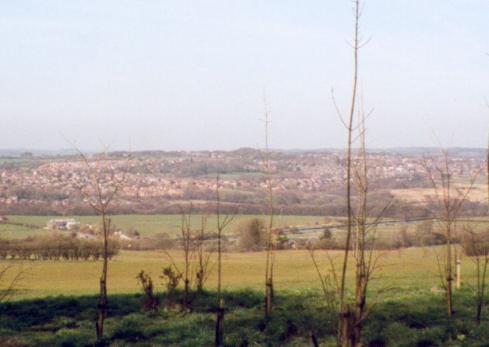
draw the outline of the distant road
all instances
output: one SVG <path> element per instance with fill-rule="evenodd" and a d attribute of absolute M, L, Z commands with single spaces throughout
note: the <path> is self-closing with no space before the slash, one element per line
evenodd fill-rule
<path fill-rule="evenodd" d="M 340 229 L 347 228 L 348 224 L 346 222 L 341 224 L 330 225 L 322 224 L 324 225 L 306 226 L 296 226 L 282 229 L 285 233 L 299 233 L 303 234 L 308 233 L 324 230 L 325 228 L 334 229 Z M 404 225 L 414 224 L 418 222 L 427 221 L 436 221 L 436 218 L 417 218 L 419 219 L 401 220 L 386 220 L 380 221 L 376 223 L 367 223 L 366 226 L 379 225 L 387 225 L 406 224 Z M 458 222 L 470 222 L 485 223 L 489 223 L 489 220 L 477 220 L 463 219 L 459 219 Z"/>

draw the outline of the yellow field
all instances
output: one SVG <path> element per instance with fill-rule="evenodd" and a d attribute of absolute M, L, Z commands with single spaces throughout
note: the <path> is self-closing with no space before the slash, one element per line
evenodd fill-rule
<path fill-rule="evenodd" d="M 396 199 L 404 201 L 410 203 L 424 203 L 427 201 L 427 197 L 434 199 L 436 198 L 434 190 L 431 186 L 428 188 L 417 188 L 395 189 L 390 190 L 390 191 Z M 485 181 L 481 183 L 476 183 L 472 188 L 469 195 L 467 197 L 467 201 L 476 202 L 482 202 L 487 201 L 487 185 Z M 469 187 L 468 182 L 464 181 L 465 182 L 459 182 L 455 184 L 456 189 L 466 190 Z"/>
<path fill-rule="evenodd" d="M 92 294 L 97 292 L 101 266 L 101 262 L 39 261 L 31 261 L 22 264 L 25 274 L 14 299 L 34 298 L 55 295 L 73 295 Z M 425 249 L 410 249 L 377 253 L 380 258 L 377 274 L 378 279 L 373 282 L 373 289 L 389 289 L 383 296 L 407 296 L 422 292 L 428 292 L 439 283 L 435 253 L 442 250 L 433 248 Z M 155 281 L 157 290 L 163 290 L 162 280 L 159 278 L 162 267 L 169 264 L 167 256 L 162 252 L 146 252 L 124 251 L 109 264 L 109 293 L 133 293 L 139 291 L 136 279 L 138 272 L 143 269 L 151 273 Z M 307 251 L 277 251 L 276 255 L 275 284 L 277 290 L 298 291 L 319 289 L 318 278 Z M 223 284 L 225 289 L 237 289 L 244 288 L 261 289 L 264 281 L 264 267 L 265 253 L 225 253 L 223 259 Z M 463 281 L 471 281 L 473 265 L 469 258 L 464 258 L 463 263 Z M 316 257 L 326 271 L 328 262 L 325 251 L 316 251 Z M 176 260 L 178 265 L 182 266 L 182 253 L 172 251 L 172 255 Z M 214 288 L 216 280 L 214 271 L 208 282 L 208 288 Z M 329 252 L 338 265 L 341 253 Z M 18 267 L 21 262 L 11 262 Z M 1 268 L 8 262 L 0 262 Z"/>

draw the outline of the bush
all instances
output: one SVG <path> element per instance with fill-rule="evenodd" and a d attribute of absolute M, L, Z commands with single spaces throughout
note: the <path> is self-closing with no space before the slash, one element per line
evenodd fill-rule
<path fill-rule="evenodd" d="M 238 246 L 240 250 L 245 251 L 256 251 L 263 250 L 266 245 L 266 237 L 265 228 L 263 220 L 256 218 L 245 221 L 240 225 L 238 229 L 240 237 Z"/>
<path fill-rule="evenodd" d="M 138 282 L 143 290 L 144 296 L 144 301 L 143 308 L 146 310 L 156 310 L 159 305 L 159 298 L 155 295 L 153 281 L 150 275 L 146 273 L 142 270 L 137 277 Z"/>
<path fill-rule="evenodd" d="M 487 231 L 480 233 L 476 234 L 475 232 L 470 231 L 465 234 L 462 240 L 462 247 L 466 255 L 470 257 L 483 257 L 489 255 L 489 232 Z"/>

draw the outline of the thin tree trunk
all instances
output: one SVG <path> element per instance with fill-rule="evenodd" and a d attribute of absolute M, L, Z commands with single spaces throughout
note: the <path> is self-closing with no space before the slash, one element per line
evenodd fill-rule
<path fill-rule="evenodd" d="M 222 271 L 222 247 L 221 243 L 222 237 L 222 232 L 220 216 L 220 190 L 219 192 L 220 186 L 220 179 L 218 174 L 216 177 L 216 215 L 217 221 L 218 241 L 218 245 L 217 249 L 218 255 L 217 265 L 218 269 L 217 284 L 217 299 L 218 305 L 220 305 L 221 299 L 221 293 Z"/>
<path fill-rule="evenodd" d="M 354 57 L 352 91 L 350 109 L 347 126 L 348 138 L 347 142 L 346 167 L 346 195 L 347 217 L 347 232 L 344 250 L 343 264 L 341 274 L 341 280 L 339 296 L 340 313 L 338 321 L 338 344 L 342 346 L 348 346 L 348 335 L 351 327 L 344 325 L 349 325 L 351 315 L 349 311 L 349 307 L 345 304 L 346 277 L 348 265 L 349 252 L 351 244 L 353 216 L 351 195 L 352 195 L 351 183 L 352 173 L 352 154 L 353 132 L 353 122 L 356 109 L 358 76 L 358 62 L 359 40 L 359 27 L 360 7 L 359 0 L 355 0 L 355 22 L 353 52 Z"/>
<path fill-rule="evenodd" d="M 484 266 L 481 274 L 481 266 L 479 256 L 476 260 L 477 270 L 477 296 L 476 317 L 476 321 L 477 325 L 480 325 L 481 321 L 482 314 L 482 310 L 484 303 L 485 281 L 485 277 L 487 266 L 487 254 Z"/>
<path fill-rule="evenodd" d="M 218 306 L 216 323 L 215 332 L 215 345 L 216 347 L 220 347 L 224 346 L 224 301 L 221 299 Z"/>
<path fill-rule="evenodd" d="M 449 169 L 448 154 L 449 153 L 445 152 L 445 175 L 446 183 L 445 181 L 446 189 L 445 197 L 446 223 L 446 257 L 447 255 L 446 264 L 446 291 L 447 309 L 448 317 L 451 317 L 453 313 L 453 290 L 452 249 L 452 227 L 456 216 L 452 214 L 453 207 L 451 193 L 451 175 Z"/>
<path fill-rule="evenodd" d="M 217 305 L 215 333 L 215 347 L 222 347 L 224 344 L 224 301 L 221 296 L 222 276 L 222 232 L 225 226 L 225 221 L 223 222 L 221 221 L 220 200 L 220 179 L 218 174 L 216 177 L 216 217 L 217 221 L 218 243 L 218 260 L 217 297 Z"/>
<path fill-rule="evenodd" d="M 189 305 L 190 283 L 190 269 L 191 265 L 190 252 L 192 251 L 191 226 L 191 213 L 192 205 L 188 214 L 188 215 L 182 210 L 181 226 L 181 230 L 182 244 L 184 252 L 184 294 L 183 305 L 184 309 L 188 309 Z"/>
<path fill-rule="evenodd" d="M 74 147 L 79 154 L 86 167 L 89 176 L 91 180 L 91 187 L 74 185 L 88 202 L 89 206 L 96 212 L 96 214 L 101 216 L 101 220 L 103 236 L 103 248 L 102 261 L 103 259 L 102 273 L 99 280 L 100 292 L 97 307 L 97 315 L 95 323 L 96 328 L 97 342 L 99 345 L 103 340 L 105 320 L 107 316 L 108 306 L 107 283 L 108 277 L 108 271 L 109 249 L 108 245 L 111 226 L 111 220 L 108 215 L 109 207 L 118 193 L 125 178 L 125 175 L 119 180 L 113 172 L 108 182 L 103 180 L 101 175 L 101 171 L 93 169 L 87 157 L 78 149 Z"/>
<path fill-rule="evenodd" d="M 481 321 L 482 311 L 482 307 L 483 305 L 482 300 L 479 300 L 477 304 L 476 319 L 477 326 L 478 325 L 480 325 Z"/>
<path fill-rule="evenodd" d="M 110 227 L 110 218 L 108 221 L 104 210 L 102 213 L 103 240 L 103 264 L 102 273 L 100 279 L 100 289 L 98 305 L 98 312 L 96 324 L 97 341 L 100 342 L 103 340 L 104 330 L 104 324 L 107 314 L 108 302 L 107 291 L 108 257 L 108 235 Z"/>
<path fill-rule="evenodd" d="M 269 317 L 272 311 L 273 305 L 273 269 L 274 265 L 273 242 L 273 224 L 274 220 L 273 201 L 273 195 L 272 176 L 270 164 L 269 137 L 269 115 L 265 99 L 265 160 L 267 181 L 268 199 L 268 215 L 269 219 L 267 227 L 267 247 L 266 262 L 265 285 L 265 318 Z"/>
<path fill-rule="evenodd" d="M 206 217 L 202 216 L 200 233 L 198 237 L 198 268 L 196 276 L 197 284 L 197 289 L 198 293 L 202 292 L 204 288 L 204 283 L 206 279 L 207 267 L 207 262 L 204 258 L 204 243 L 205 235 L 206 221 Z"/>
<path fill-rule="evenodd" d="M 357 252 L 355 257 L 356 263 L 356 279 L 354 325 L 352 331 L 351 342 L 352 346 L 357 346 L 361 340 L 362 329 L 366 306 L 366 297 L 370 270 L 367 266 L 366 259 L 366 244 L 368 196 L 368 172 L 366 146 L 365 133 L 365 123 L 364 114 L 362 113 L 359 122 L 360 140 L 361 138 L 360 156 L 361 168 L 358 174 L 358 190 L 361 195 L 360 211 L 356 220 L 357 226 Z"/>
<path fill-rule="evenodd" d="M 448 316 L 451 317 L 453 313 L 453 280 L 452 267 L 451 236 L 451 227 L 449 226 L 447 230 L 447 279 L 446 277 L 447 285 L 447 304 Z"/>

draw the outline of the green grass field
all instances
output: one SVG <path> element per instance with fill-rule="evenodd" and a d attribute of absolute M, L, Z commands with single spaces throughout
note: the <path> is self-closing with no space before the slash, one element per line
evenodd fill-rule
<path fill-rule="evenodd" d="M 139 231 L 141 235 L 148 236 L 154 235 L 160 233 L 167 233 L 170 237 L 174 237 L 179 234 L 181 226 L 181 215 L 116 215 L 111 217 L 115 226 L 124 230 L 134 229 Z M 40 227 L 36 229 L 17 225 L 5 224 L 0 224 L 0 238 L 13 239 L 24 238 L 28 236 L 42 235 L 50 232 L 44 228 L 50 219 L 63 218 L 73 218 L 87 224 L 97 225 L 100 221 L 97 216 L 68 216 L 64 217 L 46 216 L 17 216 L 9 216 L 9 221 L 15 223 L 30 224 Z M 275 227 L 313 226 L 322 225 L 326 222 L 333 225 L 343 222 L 341 218 L 332 217 L 310 216 L 279 215 L 275 217 Z M 377 229 L 379 238 L 392 238 L 402 225 L 402 222 L 396 224 L 380 225 Z M 235 234 L 241 223 L 245 220 L 256 217 L 265 219 L 265 216 L 257 215 L 237 215 L 234 220 L 225 231 L 229 235 Z M 489 223 L 479 222 L 479 220 L 487 220 L 487 218 L 473 218 L 473 222 L 463 224 L 469 224 L 477 230 L 483 230 L 489 228 Z M 216 229 L 216 222 L 214 216 L 209 216 L 207 224 L 207 231 L 212 231 Z M 202 215 L 192 215 L 192 222 L 193 228 L 200 228 Z M 321 236 L 322 231 L 308 233 L 303 235 L 304 238 Z M 414 231 L 417 223 L 408 224 L 409 230 Z M 341 232 L 344 229 L 336 229 Z"/>
<path fill-rule="evenodd" d="M 181 215 L 116 215 L 111 217 L 115 226 L 124 230 L 133 229 L 138 230 L 143 235 L 153 235 L 159 233 L 167 233 L 171 236 L 175 236 L 180 232 L 181 220 Z M 0 224 L 0 238 L 21 238 L 34 235 L 45 232 L 42 228 L 44 228 L 49 220 L 55 218 L 74 218 L 83 223 L 92 224 L 96 225 L 101 222 L 97 216 L 68 216 L 64 217 L 42 216 L 18 216 L 9 216 L 9 221 L 16 223 L 30 224 L 39 226 L 39 229 L 33 229 L 15 225 L 4 224 Z M 288 216 L 276 216 L 275 221 L 276 227 L 307 225 L 324 224 L 325 218 L 320 216 Z M 263 218 L 263 216 L 257 215 L 237 215 L 232 223 L 226 231 L 227 233 L 231 234 L 235 233 L 236 229 L 240 224 L 244 220 L 255 217 Z M 194 228 L 200 228 L 202 215 L 192 215 L 192 223 Z M 208 218 L 207 229 L 210 231 L 215 230 L 216 224 L 215 218 L 212 216 Z"/>
<path fill-rule="evenodd" d="M 430 247 L 375 252 L 379 262 L 369 292 L 369 303 L 375 303 L 374 313 L 366 322 L 364 334 L 365 346 L 485 346 L 489 338 L 489 321 L 485 318 L 479 327 L 474 322 L 474 308 L 472 290 L 475 280 L 475 269 L 473 259 L 462 257 L 462 288 L 454 293 L 456 316 L 451 321 L 446 318 L 443 292 L 440 288 L 437 260 L 443 253 L 443 247 Z M 310 333 L 316 334 L 323 346 L 333 346 L 335 324 L 323 298 L 317 273 L 307 250 L 277 251 L 275 257 L 274 284 L 277 298 L 273 316 L 267 321 L 263 321 L 263 304 L 265 253 L 224 253 L 223 258 L 223 287 L 227 304 L 226 323 L 226 346 L 239 346 L 246 342 L 251 346 L 310 346 Z M 12 265 L 2 283 L 7 283 L 17 271 L 22 270 L 22 277 L 8 303 L 0 304 L 0 346 L 92 346 L 95 340 L 93 325 L 102 262 L 98 261 L 0 261 L 0 269 Z M 106 344 L 112 346 L 210 346 L 213 342 L 216 277 L 215 267 L 206 284 L 206 292 L 193 300 L 191 313 L 164 309 L 155 314 L 141 311 L 142 299 L 136 276 L 142 270 L 150 273 L 162 302 L 166 301 L 164 284 L 160 276 L 162 268 L 171 264 L 166 252 L 160 251 L 122 251 L 109 264 L 109 278 L 108 285 L 111 307 L 107 323 Z M 180 227 L 180 216 L 139 216 L 114 216 L 114 223 L 124 229 L 134 228 L 147 235 L 163 232 L 176 236 Z M 50 231 L 2 224 L 0 230 L 1 237 L 18 238 Z M 325 218 L 315 217 L 286 216 L 277 218 L 277 225 L 290 226 L 323 224 Z M 341 251 L 316 251 L 315 256 L 324 275 L 329 270 L 329 256 L 338 270 L 341 262 Z M 10 221 L 43 226 L 51 217 L 13 216 Z M 378 227 L 379 238 L 394 237 L 401 224 L 389 224 Z M 183 269 L 183 255 L 181 251 L 173 251 L 169 253 L 179 268 Z M 234 233 L 242 220 L 253 216 L 238 216 L 227 232 Z M 97 217 L 75 217 L 85 223 L 97 223 Z M 353 269 L 351 265 L 348 277 L 348 287 L 352 289 Z M 485 228 L 486 224 L 475 221 L 473 225 L 477 230 Z M 201 216 L 195 215 L 193 222 L 197 227 Z M 414 230 L 417 224 L 411 224 L 408 229 Z M 213 226 L 211 218 L 208 229 L 212 230 Z M 305 235 L 319 236 L 320 232 Z"/>
<path fill-rule="evenodd" d="M 100 270 L 100 264 L 96 262 L 32 261 L 22 262 L 12 261 L 16 267 L 21 265 L 24 270 L 24 278 L 16 299 L 35 298 L 61 294 L 70 295 L 93 294 L 97 292 L 97 280 Z M 387 283 L 389 287 L 400 288 L 397 293 L 421 290 L 428 291 L 438 283 L 435 252 L 436 248 L 417 249 L 379 252 L 381 268 L 379 272 L 383 279 L 378 285 L 382 286 Z M 133 293 L 139 291 L 135 277 L 140 270 L 150 271 L 155 277 L 157 286 L 161 286 L 159 278 L 162 267 L 168 264 L 168 258 L 164 252 L 158 251 L 139 252 L 135 251 L 123 251 L 110 264 L 111 277 L 110 288 L 113 293 Z M 276 254 L 276 286 L 278 290 L 298 291 L 306 289 L 318 289 L 319 283 L 308 252 L 302 251 L 281 251 Z M 225 253 L 224 258 L 225 288 L 231 290 L 247 288 L 260 289 L 263 283 L 264 253 Z M 144 236 L 164 232 L 174 236 L 178 235 L 180 227 L 180 215 L 122 215 L 113 217 L 114 223 L 124 229 L 137 228 Z M 21 238 L 32 235 L 45 234 L 51 232 L 44 229 L 33 229 L 18 225 L 0 224 L 0 238 Z M 315 216 L 276 216 L 276 226 L 311 226 L 324 223 L 326 218 Z M 11 222 L 44 226 L 52 216 L 8 216 Z M 394 238 L 401 223 L 378 226 L 378 238 Z M 232 234 L 244 219 L 255 217 L 238 215 L 229 228 L 228 233 Z M 470 281 L 472 274 L 472 262 L 468 259 L 463 263 L 465 280 Z M 99 219 L 95 216 L 73 217 L 84 223 L 97 223 Z M 325 253 L 317 250 L 317 258 L 326 268 L 327 260 Z M 200 224 L 201 215 L 194 215 L 192 221 L 197 228 Z M 478 229 L 486 228 L 486 223 L 473 222 L 473 226 Z M 172 255 L 181 265 L 181 254 L 175 250 Z M 320 236 L 321 231 L 297 236 L 302 237 Z M 213 230 L 215 221 L 210 217 L 207 230 Z M 211 276 L 207 284 L 212 289 L 215 283 L 215 277 Z M 328 222 L 333 224 L 338 223 L 339 219 L 328 218 Z M 408 229 L 414 230 L 417 224 L 411 224 Z M 329 252 L 335 259 L 338 252 Z M 340 228 L 335 232 L 343 232 Z"/>
<path fill-rule="evenodd" d="M 0 265 L 12 264 L 17 268 L 21 266 L 24 272 L 23 279 L 19 284 L 19 290 L 15 296 L 15 300 L 60 295 L 72 295 L 95 294 L 98 289 L 98 280 L 101 268 L 101 262 L 55 261 L 2 261 Z M 431 288 L 439 284 L 437 273 L 436 253 L 442 250 L 434 248 L 397 250 L 395 251 L 378 252 L 379 260 L 379 268 L 376 274 L 379 279 L 372 284 L 374 289 L 389 289 L 383 293 L 383 297 L 399 297 L 431 292 Z M 135 277 L 141 269 L 151 273 L 155 280 L 157 289 L 162 290 L 163 286 L 159 277 L 163 266 L 169 265 L 169 258 L 164 252 L 148 251 L 123 251 L 110 262 L 110 275 L 109 288 L 111 293 L 135 293 L 140 291 Z M 319 289 L 319 282 L 308 251 L 277 251 L 276 256 L 275 281 L 276 290 L 294 292 Z M 263 287 L 265 253 L 225 253 L 223 257 L 223 287 L 228 290 L 249 289 L 258 290 Z M 473 263 L 467 257 L 463 262 L 464 281 L 468 283 L 473 282 Z M 317 251 L 315 255 L 323 270 L 328 270 L 328 260 L 325 251 Z M 175 251 L 171 253 L 178 266 L 182 267 L 182 252 Z M 215 289 L 216 278 L 214 270 L 207 283 L 209 289 Z M 339 266 L 339 252 L 328 252 Z"/>

